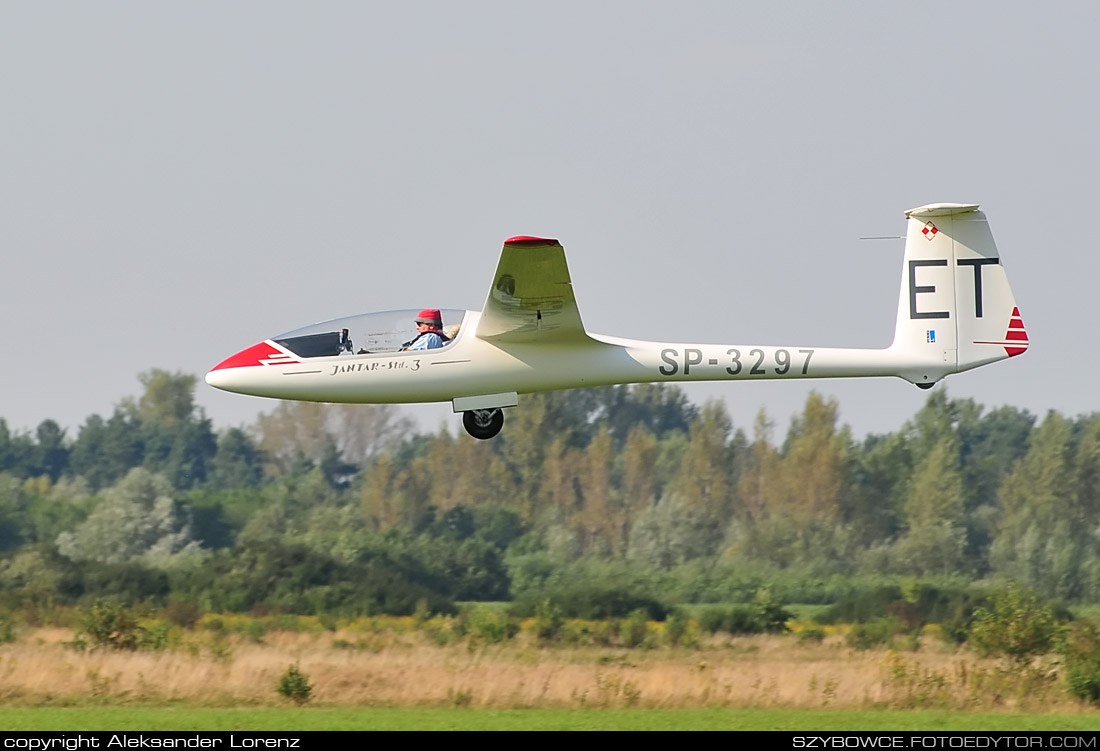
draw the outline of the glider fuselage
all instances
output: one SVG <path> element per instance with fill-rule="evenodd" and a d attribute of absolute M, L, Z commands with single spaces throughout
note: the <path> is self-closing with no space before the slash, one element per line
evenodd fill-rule
<path fill-rule="evenodd" d="M 478 337 L 461 335 L 443 348 L 422 351 L 351 354 L 301 359 L 270 339 L 263 344 L 288 356 L 265 365 L 216 369 L 209 374 L 206 381 L 223 390 L 282 399 L 353 403 L 408 403 L 450 401 L 455 398 L 505 392 L 524 393 L 623 383 L 854 377 L 900 375 L 917 367 L 933 381 L 955 370 L 955 363 L 945 361 L 938 373 L 928 362 L 905 357 L 888 349 L 852 349 L 792 346 L 675 343 L 655 342 L 591 335 L 587 341 L 495 344 Z M 465 330 L 476 330 L 481 313 L 467 310 L 461 327 Z"/>

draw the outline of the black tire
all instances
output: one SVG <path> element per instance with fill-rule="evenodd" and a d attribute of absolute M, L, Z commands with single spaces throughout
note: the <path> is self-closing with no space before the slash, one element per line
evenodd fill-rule
<path fill-rule="evenodd" d="M 472 437 L 482 440 L 486 440 L 494 437 L 501 431 L 504 421 L 503 409 L 495 408 L 484 410 L 471 410 L 463 413 L 463 426 Z"/>

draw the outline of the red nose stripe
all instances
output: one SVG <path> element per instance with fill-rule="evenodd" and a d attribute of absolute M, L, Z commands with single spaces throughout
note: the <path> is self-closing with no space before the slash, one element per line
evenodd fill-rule
<path fill-rule="evenodd" d="M 241 351 L 218 364 L 211 370 L 216 370 L 228 368 L 246 367 L 301 362 L 298 359 L 282 351 L 267 343 L 263 342 Z"/>

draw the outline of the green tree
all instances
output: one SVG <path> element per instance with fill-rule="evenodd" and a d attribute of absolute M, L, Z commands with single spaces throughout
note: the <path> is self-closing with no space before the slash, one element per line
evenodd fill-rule
<path fill-rule="evenodd" d="M 110 419 L 105 421 L 100 415 L 93 415 L 87 418 L 71 448 L 70 464 L 74 473 L 85 478 L 94 492 L 118 481 L 131 469 L 141 465 L 144 452 L 140 422 L 137 416 L 117 407 Z"/>
<path fill-rule="evenodd" d="M 186 489 L 202 483 L 206 480 L 209 466 L 216 452 L 216 439 L 213 433 L 211 423 L 196 406 L 194 401 L 195 375 L 153 369 L 138 375 L 145 390 L 135 403 L 133 399 L 124 400 L 118 410 L 129 416 L 139 430 L 141 442 L 142 465 L 151 471 L 165 476 L 175 489 Z"/>
<path fill-rule="evenodd" d="M 1022 460 L 1017 463 L 1001 489 L 1000 496 L 1004 511 L 1003 531 L 1010 533 L 1021 531 L 1033 522 L 1049 527 L 1056 518 L 1062 517 L 1073 508 L 1072 496 L 1071 449 L 1072 428 L 1069 422 L 1059 414 L 1051 412 L 1032 436 L 1031 446 Z"/>
<path fill-rule="evenodd" d="M 695 500 L 686 498 L 676 489 L 671 489 L 663 495 L 657 504 L 640 513 L 631 533 L 630 560 L 644 562 L 648 567 L 658 570 L 669 570 L 689 561 L 716 556 L 721 548 L 726 532 L 726 527 L 719 524 L 712 510 L 699 506 Z"/>
<path fill-rule="evenodd" d="M 272 463 L 273 474 L 287 474 L 297 459 L 303 457 L 315 463 L 320 460 L 326 447 L 332 440 L 328 428 L 328 413 L 325 405 L 313 402 L 301 402 L 281 401 L 271 412 L 259 415 L 255 427 L 259 446 L 266 456 Z"/>
<path fill-rule="evenodd" d="M 1076 524 L 1087 526 L 1100 516 L 1100 414 L 1094 414 L 1085 419 L 1081 428 L 1081 434 L 1074 457 L 1072 497 L 1074 509 L 1072 521 Z"/>
<path fill-rule="evenodd" d="M 895 547 L 896 563 L 899 573 L 923 575 L 953 573 L 963 568 L 966 545 L 964 520 L 965 516 L 963 483 L 959 465 L 958 448 L 953 436 L 945 432 L 920 463 L 911 480 L 905 506 L 908 531 Z"/>
<path fill-rule="evenodd" d="M 36 450 L 36 474 L 45 474 L 55 483 L 69 467 L 69 450 L 65 437 L 65 432 L 56 421 L 48 419 L 40 423 L 36 430 L 37 445 Z"/>
<path fill-rule="evenodd" d="M 621 499 L 623 517 L 622 522 L 622 553 L 626 556 L 629 552 L 631 531 L 642 513 L 653 507 L 659 497 L 659 479 L 656 472 L 656 464 L 658 452 L 658 442 L 656 436 L 643 424 L 637 424 L 631 430 L 626 440 L 622 454 L 623 465 Z"/>
<path fill-rule="evenodd" d="M 26 510 L 21 533 L 28 542 L 38 543 L 54 541 L 59 533 L 73 529 L 87 517 L 89 500 L 87 482 L 81 478 L 62 477 L 57 483 L 50 484 L 47 476 L 24 481 L 24 488 L 26 492 Z"/>
<path fill-rule="evenodd" d="M 217 450 L 217 445 L 210 421 L 202 416 L 170 426 L 148 422 L 143 423 L 143 430 L 145 454 L 143 464 L 146 468 L 167 478 L 173 487 L 181 490 L 201 485 L 206 479 Z"/>
<path fill-rule="evenodd" d="M 363 482 L 361 494 L 364 511 L 372 529 L 382 530 L 397 527 L 418 532 L 424 529 L 433 522 L 435 511 L 432 501 L 432 460 L 421 456 L 413 460 L 404 468 L 398 471 L 390 454 L 383 454 L 371 465 Z"/>
<path fill-rule="evenodd" d="M 211 464 L 210 484 L 217 490 L 259 487 L 263 479 L 263 453 L 247 433 L 239 428 L 229 428 L 221 433 L 217 441 L 217 449 Z"/>
<path fill-rule="evenodd" d="M 370 527 L 375 530 L 389 529 L 398 523 L 398 513 L 394 499 L 395 468 L 393 458 L 388 454 L 383 454 L 367 469 L 362 485 L 361 497 L 364 513 Z"/>
<path fill-rule="evenodd" d="M 197 552 L 202 548 L 191 537 L 188 515 L 172 497 L 172 487 L 164 478 L 136 467 L 121 481 L 105 493 L 103 500 L 82 524 L 73 531 L 61 533 L 56 542 L 62 555 L 74 561 L 96 561 L 106 563 L 121 563 L 141 558 L 151 562 L 167 562 L 174 555 Z"/>
<path fill-rule="evenodd" d="M 626 516 L 622 507 L 621 498 L 612 477 L 612 439 L 605 426 L 600 428 L 584 453 L 577 479 L 578 508 L 570 520 L 571 527 L 580 533 L 586 550 L 605 554 L 622 553 L 626 536 Z"/>
<path fill-rule="evenodd" d="M 778 474 L 773 481 L 779 488 L 777 507 L 772 508 L 772 513 L 800 520 L 832 521 L 841 518 L 841 499 L 846 483 L 846 470 L 848 459 L 848 434 L 837 430 L 837 404 L 835 400 L 826 400 L 816 392 L 811 392 L 800 415 L 792 421 Z"/>
<path fill-rule="evenodd" d="M 26 511 L 29 501 L 24 480 L 12 474 L 6 473 L 0 473 L 0 552 L 16 549 L 25 542 L 26 528 Z"/>
<path fill-rule="evenodd" d="M 41 464 L 41 458 L 35 443 L 31 437 L 24 433 L 12 433 L 4 419 L 0 418 L 0 471 L 6 471 L 23 478 L 34 476 L 42 473 Z"/>
<path fill-rule="evenodd" d="M 971 510 L 984 505 L 997 506 L 997 495 L 1002 482 L 1017 461 L 1026 454 L 1036 418 L 1026 411 L 1004 405 L 981 415 L 982 409 L 970 400 L 966 400 L 965 407 L 960 409 L 960 418 L 956 432 L 960 450 L 961 469 L 964 473 L 964 486 L 967 490 L 967 509 Z"/>
<path fill-rule="evenodd" d="M 687 448 L 682 457 L 679 471 L 675 483 L 676 491 L 684 503 L 710 515 L 716 525 L 724 528 L 729 522 L 732 512 L 737 478 L 733 476 L 734 460 L 729 443 L 732 430 L 732 425 L 724 405 L 717 401 L 710 401 L 704 407 L 699 416 L 692 424 Z"/>
<path fill-rule="evenodd" d="M 360 469 L 410 433 L 412 422 L 391 405 L 339 405 L 310 402 L 294 402 L 282 401 L 271 412 L 259 415 L 254 428 L 259 445 L 270 462 L 273 474 L 286 474 L 303 457 L 315 466 L 339 456 L 341 461 Z"/>
<path fill-rule="evenodd" d="M 761 409 L 757 414 L 754 424 L 753 439 L 749 447 L 749 457 L 738 484 L 739 495 L 745 513 L 749 521 L 762 520 L 775 511 L 779 489 L 777 484 L 780 462 L 780 454 L 770 441 L 774 424 L 768 419 L 765 411 Z"/>
<path fill-rule="evenodd" d="M 179 372 L 173 373 L 155 368 L 140 374 L 138 378 L 145 390 L 137 402 L 137 414 L 142 422 L 168 428 L 172 428 L 191 419 L 195 410 L 194 395 L 196 376 Z"/>
<path fill-rule="evenodd" d="M 597 402 L 593 423 L 605 424 L 617 446 L 621 446 L 638 426 L 644 427 L 656 437 L 661 439 L 675 430 L 686 434 L 699 415 L 699 409 L 690 403 L 682 389 L 674 385 L 658 384 L 639 384 L 605 387 L 592 390 Z"/>
<path fill-rule="evenodd" d="M 886 436 L 868 436 L 853 463 L 851 489 L 845 504 L 845 519 L 863 545 L 868 546 L 889 540 L 902 532 L 904 524 L 904 508 L 909 476 L 912 471 L 910 446 L 903 435 L 897 433 Z"/>
<path fill-rule="evenodd" d="M 1059 414 L 1051 412 L 1033 434 L 1027 454 L 1018 462 L 1005 480 L 1000 492 L 1003 514 L 990 552 L 991 564 L 996 572 L 1056 596 L 1071 598 L 1081 595 L 1083 583 L 1080 574 L 1083 562 L 1096 545 L 1088 533 L 1091 523 L 1080 515 L 1074 484 L 1073 433 L 1071 424 Z"/>

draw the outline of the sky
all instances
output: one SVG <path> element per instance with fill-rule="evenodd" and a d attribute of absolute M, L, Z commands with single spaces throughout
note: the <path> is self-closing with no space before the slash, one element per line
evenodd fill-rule
<path fill-rule="evenodd" d="M 137 374 L 155 368 L 198 375 L 197 401 L 218 428 L 249 424 L 275 402 L 212 390 L 200 377 L 223 358 L 269 336 L 326 319 L 370 311 L 425 307 L 481 309 L 504 238 L 524 233 L 562 240 L 586 328 L 599 334 L 666 341 L 858 347 L 888 346 L 896 313 L 903 242 L 860 237 L 904 234 L 904 210 L 932 202 L 979 203 L 986 212 L 1031 340 L 1025 356 L 946 379 L 948 395 L 1074 416 L 1099 410 L 1097 347 L 1087 344 L 1097 321 L 1099 262 L 1094 233 L 1100 161 L 1100 4 L 1093 2 L 662 2 L 359 2 L 252 0 L 174 3 L 8 0 L 0 5 L 0 358 L 0 417 L 20 431 L 54 418 L 74 436 L 85 419 L 142 392 Z M 782 431 L 813 389 L 839 402 L 840 418 L 857 436 L 898 430 L 928 396 L 900 379 L 696 384 L 684 386 L 691 400 L 724 399 L 736 426 L 748 429 L 763 407 Z M 410 408 L 422 428 L 460 430 L 448 404 Z"/>

